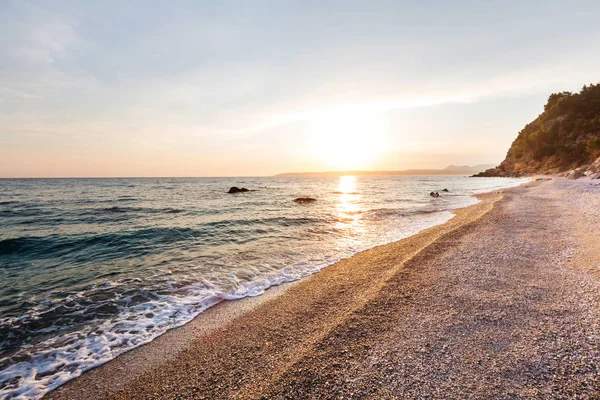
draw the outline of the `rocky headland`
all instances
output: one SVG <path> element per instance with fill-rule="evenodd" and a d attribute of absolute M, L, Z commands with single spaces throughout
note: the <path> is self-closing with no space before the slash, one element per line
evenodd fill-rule
<path fill-rule="evenodd" d="M 508 151 L 506 157 L 500 165 L 475 175 L 477 177 L 516 177 L 542 174 L 547 175 L 562 176 L 574 179 L 584 176 L 600 179 L 600 84 L 584 86 L 579 93 L 563 92 L 551 94 L 541 114 L 521 130 Z"/>

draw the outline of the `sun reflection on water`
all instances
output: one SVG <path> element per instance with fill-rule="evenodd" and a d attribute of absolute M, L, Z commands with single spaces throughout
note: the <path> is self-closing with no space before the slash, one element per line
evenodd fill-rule
<path fill-rule="evenodd" d="M 339 181 L 338 188 L 339 199 L 336 206 L 336 210 L 338 217 L 338 222 L 335 228 L 342 229 L 361 230 L 362 211 L 360 205 L 361 196 L 357 189 L 356 176 L 341 176 Z"/>

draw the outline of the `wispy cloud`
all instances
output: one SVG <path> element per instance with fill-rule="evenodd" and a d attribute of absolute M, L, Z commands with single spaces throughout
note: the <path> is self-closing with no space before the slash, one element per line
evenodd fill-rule
<path fill-rule="evenodd" d="M 80 85 L 83 79 L 77 72 L 77 67 L 68 64 L 74 58 L 72 53 L 83 47 L 85 43 L 77 32 L 78 21 L 67 15 L 40 7 L 27 2 L 8 2 L 0 15 L 0 61 L 4 68 L 0 68 L 0 100 L 7 108 L 13 102 L 15 107 L 26 103 L 21 102 L 49 97 L 70 88 Z"/>
<path fill-rule="evenodd" d="M 3 38 L 0 42 L 5 57 L 11 57 L 28 65 L 50 64 L 67 55 L 70 48 L 76 46 L 82 42 L 76 31 L 78 22 L 71 17 L 36 6 L 26 2 L 12 2 L 9 10 L 2 19 L 3 26 L 2 30 Z"/>
<path fill-rule="evenodd" d="M 176 4 L 136 2 L 41 2 L 24 0 L 0 3 L 0 140 L 24 151 L 40 142 L 57 148 L 76 145 L 85 149 L 128 147 L 132 154 L 142 154 L 145 148 L 183 149 L 219 158 L 235 147 L 256 149 L 256 158 L 296 151 L 314 125 L 332 126 L 330 119 L 350 120 L 372 114 L 395 120 L 389 137 L 400 137 L 407 143 L 446 143 L 461 140 L 474 144 L 483 127 L 462 125 L 453 131 L 451 140 L 440 136 L 450 131 L 444 122 L 454 117 L 448 113 L 434 117 L 445 120 L 422 136 L 420 115 L 463 105 L 464 120 L 475 121 L 477 104 L 498 99 L 505 108 L 490 110 L 488 121 L 507 121 L 502 128 L 502 141 L 509 141 L 521 125 L 541 110 L 544 97 L 556 90 L 574 90 L 598 76 L 600 53 L 596 51 L 600 35 L 593 15 L 599 5 L 566 8 L 558 3 L 501 5 L 491 2 L 476 4 L 441 4 L 434 9 L 418 3 L 374 2 L 368 6 L 359 2 L 303 2 L 289 3 L 189 2 Z M 536 100 L 517 116 L 510 104 L 525 96 Z M 500 135 L 497 122 L 484 130 L 488 135 Z M 416 132 L 417 138 L 407 137 L 406 131 Z"/>
<path fill-rule="evenodd" d="M 49 64 L 53 63 L 59 58 L 63 57 L 67 54 L 70 47 L 78 43 L 79 39 L 76 34 L 73 26 L 67 22 L 59 19 L 34 24 L 26 34 L 22 44 L 13 50 L 15 57 L 22 59 L 26 62 L 32 64 Z"/>

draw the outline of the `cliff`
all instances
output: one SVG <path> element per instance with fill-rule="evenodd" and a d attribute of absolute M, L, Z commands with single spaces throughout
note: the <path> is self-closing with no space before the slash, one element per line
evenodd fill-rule
<path fill-rule="evenodd" d="M 550 95 L 542 113 L 535 120 L 528 124 L 521 130 L 508 151 L 505 159 L 500 165 L 473 176 L 524 176 L 538 174 L 563 175 L 591 175 L 600 173 L 600 84 L 583 87 L 579 93 L 564 92 L 556 93 Z"/>

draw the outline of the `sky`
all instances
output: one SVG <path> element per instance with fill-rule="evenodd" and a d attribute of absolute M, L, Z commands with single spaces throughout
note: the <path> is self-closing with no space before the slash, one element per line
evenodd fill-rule
<path fill-rule="evenodd" d="M 322 171 L 358 169 L 391 170 L 499 163 L 521 128 L 539 115 L 550 92 L 577 91 L 585 84 L 600 82 L 600 2 L 594 1 L 288 1 L 53 1 L 0 0 L 0 177 L 262 176 L 285 172 Z"/>

